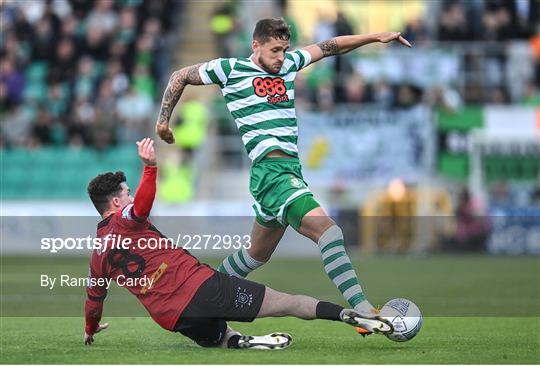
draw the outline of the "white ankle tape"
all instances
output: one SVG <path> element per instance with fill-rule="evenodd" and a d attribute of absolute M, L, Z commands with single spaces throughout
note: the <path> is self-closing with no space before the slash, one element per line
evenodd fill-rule
<path fill-rule="evenodd" d="M 253 270 L 256 269 L 266 263 L 257 260 L 250 256 L 247 249 L 243 248 L 241 251 L 245 261 L 249 268 Z"/>
<path fill-rule="evenodd" d="M 318 241 L 318 245 L 321 250 L 327 245 L 338 240 L 343 240 L 343 233 L 339 226 L 335 225 L 329 227 L 321 236 Z"/>

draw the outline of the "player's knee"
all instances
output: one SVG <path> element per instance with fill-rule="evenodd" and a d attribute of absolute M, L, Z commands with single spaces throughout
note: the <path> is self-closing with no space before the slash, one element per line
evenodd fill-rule
<path fill-rule="evenodd" d="M 335 221 L 330 218 L 321 224 L 317 233 L 317 241 L 319 241 L 322 236 L 326 234 L 327 236 L 332 238 L 343 239 L 343 233 L 341 229 L 335 222 Z"/>
<path fill-rule="evenodd" d="M 258 317 L 264 317 L 268 316 L 277 317 L 284 316 L 288 315 L 289 310 L 288 306 L 290 302 L 289 300 L 292 295 L 277 291 L 267 286 L 266 289 L 264 299 Z"/>
<path fill-rule="evenodd" d="M 186 328 L 177 330 L 178 332 L 194 341 L 197 344 L 202 347 L 211 348 L 219 347 L 222 343 L 225 337 L 227 330 L 227 324 L 224 320 L 208 319 L 200 318 L 195 321 L 196 323 Z"/>
<path fill-rule="evenodd" d="M 337 226 L 334 220 L 327 216 L 305 216 L 302 220 L 302 224 L 299 230 L 301 234 L 311 239 L 317 243 L 320 237 L 330 228 L 334 226 Z"/>

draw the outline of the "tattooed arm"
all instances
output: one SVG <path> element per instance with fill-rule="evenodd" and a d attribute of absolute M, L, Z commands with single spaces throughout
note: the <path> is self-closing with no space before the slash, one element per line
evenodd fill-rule
<path fill-rule="evenodd" d="M 199 74 L 199 68 L 202 64 L 198 64 L 183 68 L 174 72 L 170 78 L 164 93 L 159 114 L 158 120 L 156 124 L 156 131 L 162 140 L 170 144 L 174 143 L 175 139 L 171 129 L 169 127 L 169 121 L 173 110 L 180 98 L 186 85 L 202 85 L 204 84 Z"/>
<path fill-rule="evenodd" d="M 304 47 L 303 49 L 311 54 L 311 63 L 315 62 L 325 57 L 336 55 L 344 54 L 350 51 L 367 44 L 377 42 L 386 43 L 397 40 L 402 44 L 408 47 L 411 47 L 410 43 L 403 37 L 402 37 L 400 32 L 385 32 L 381 33 L 377 33 L 364 35 L 352 35 L 340 36 Z"/>

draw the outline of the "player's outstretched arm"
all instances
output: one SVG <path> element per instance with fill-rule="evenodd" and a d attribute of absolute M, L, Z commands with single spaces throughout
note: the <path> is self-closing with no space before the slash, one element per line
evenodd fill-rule
<path fill-rule="evenodd" d="M 321 42 L 304 47 L 303 49 L 311 54 L 311 63 L 315 62 L 325 57 L 344 54 L 362 46 L 375 42 L 386 43 L 398 40 L 402 44 L 408 47 L 412 47 L 410 43 L 402 36 L 400 32 L 383 32 L 381 33 L 377 33 L 362 35 L 348 35 L 335 37 Z"/>
<path fill-rule="evenodd" d="M 189 66 L 176 71 L 171 75 L 162 99 L 160 112 L 156 126 L 156 131 L 162 140 L 170 144 L 174 143 L 175 139 L 171 129 L 169 127 L 169 121 L 173 110 L 180 98 L 186 85 L 204 85 L 198 71 L 201 64 Z"/>
<path fill-rule="evenodd" d="M 85 345 L 91 345 L 94 341 L 94 335 L 109 327 L 109 323 L 100 324 L 103 310 L 103 301 L 105 300 L 107 293 L 107 287 L 97 285 L 86 288 L 87 296 L 84 309 L 85 311 L 85 323 L 86 321 L 85 331 L 83 339 Z M 100 272 L 96 272 L 97 262 L 97 255 L 93 252 L 91 261 L 89 277 L 94 278 L 103 278 L 103 274 Z"/>
<path fill-rule="evenodd" d="M 90 295 L 90 292 L 87 288 L 88 297 L 85 303 L 85 323 L 86 321 L 85 331 L 83 339 L 85 345 L 91 345 L 94 341 L 94 335 L 107 328 L 108 328 L 109 324 L 108 323 L 100 324 L 103 308 L 103 302 L 105 295 L 97 297 Z"/>
<path fill-rule="evenodd" d="M 142 178 L 134 198 L 133 215 L 139 219 L 146 219 L 150 214 L 155 197 L 156 191 L 157 167 L 157 161 L 154 146 L 154 141 L 149 138 L 145 138 L 135 143 L 138 145 L 138 154 L 141 160 L 145 164 Z"/>

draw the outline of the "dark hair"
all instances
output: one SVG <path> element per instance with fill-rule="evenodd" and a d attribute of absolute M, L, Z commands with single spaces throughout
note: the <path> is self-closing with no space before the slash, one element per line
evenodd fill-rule
<path fill-rule="evenodd" d="M 126 182 L 126 177 L 123 171 L 117 171 L 116 173 L 108 172 L 97 176 L 88 184 L 87 191 L 95 207 L 100 214 L 103 214 L 109 205 L 109 200 L 114 196 L 118 194 L 121 189 L 120 185 L 122 182 Z"/>
<path fill-rule="evenodd" d="M 287 41 L 289 40 L 291 35 L 289 26 L 283 18 L 269 18 L 267 19 L 263 19 L 258 21 L 255 27 L 253 34 L 253 39 L 258 41 L 262 44 L 266 43 L 272 38 Z"/>

